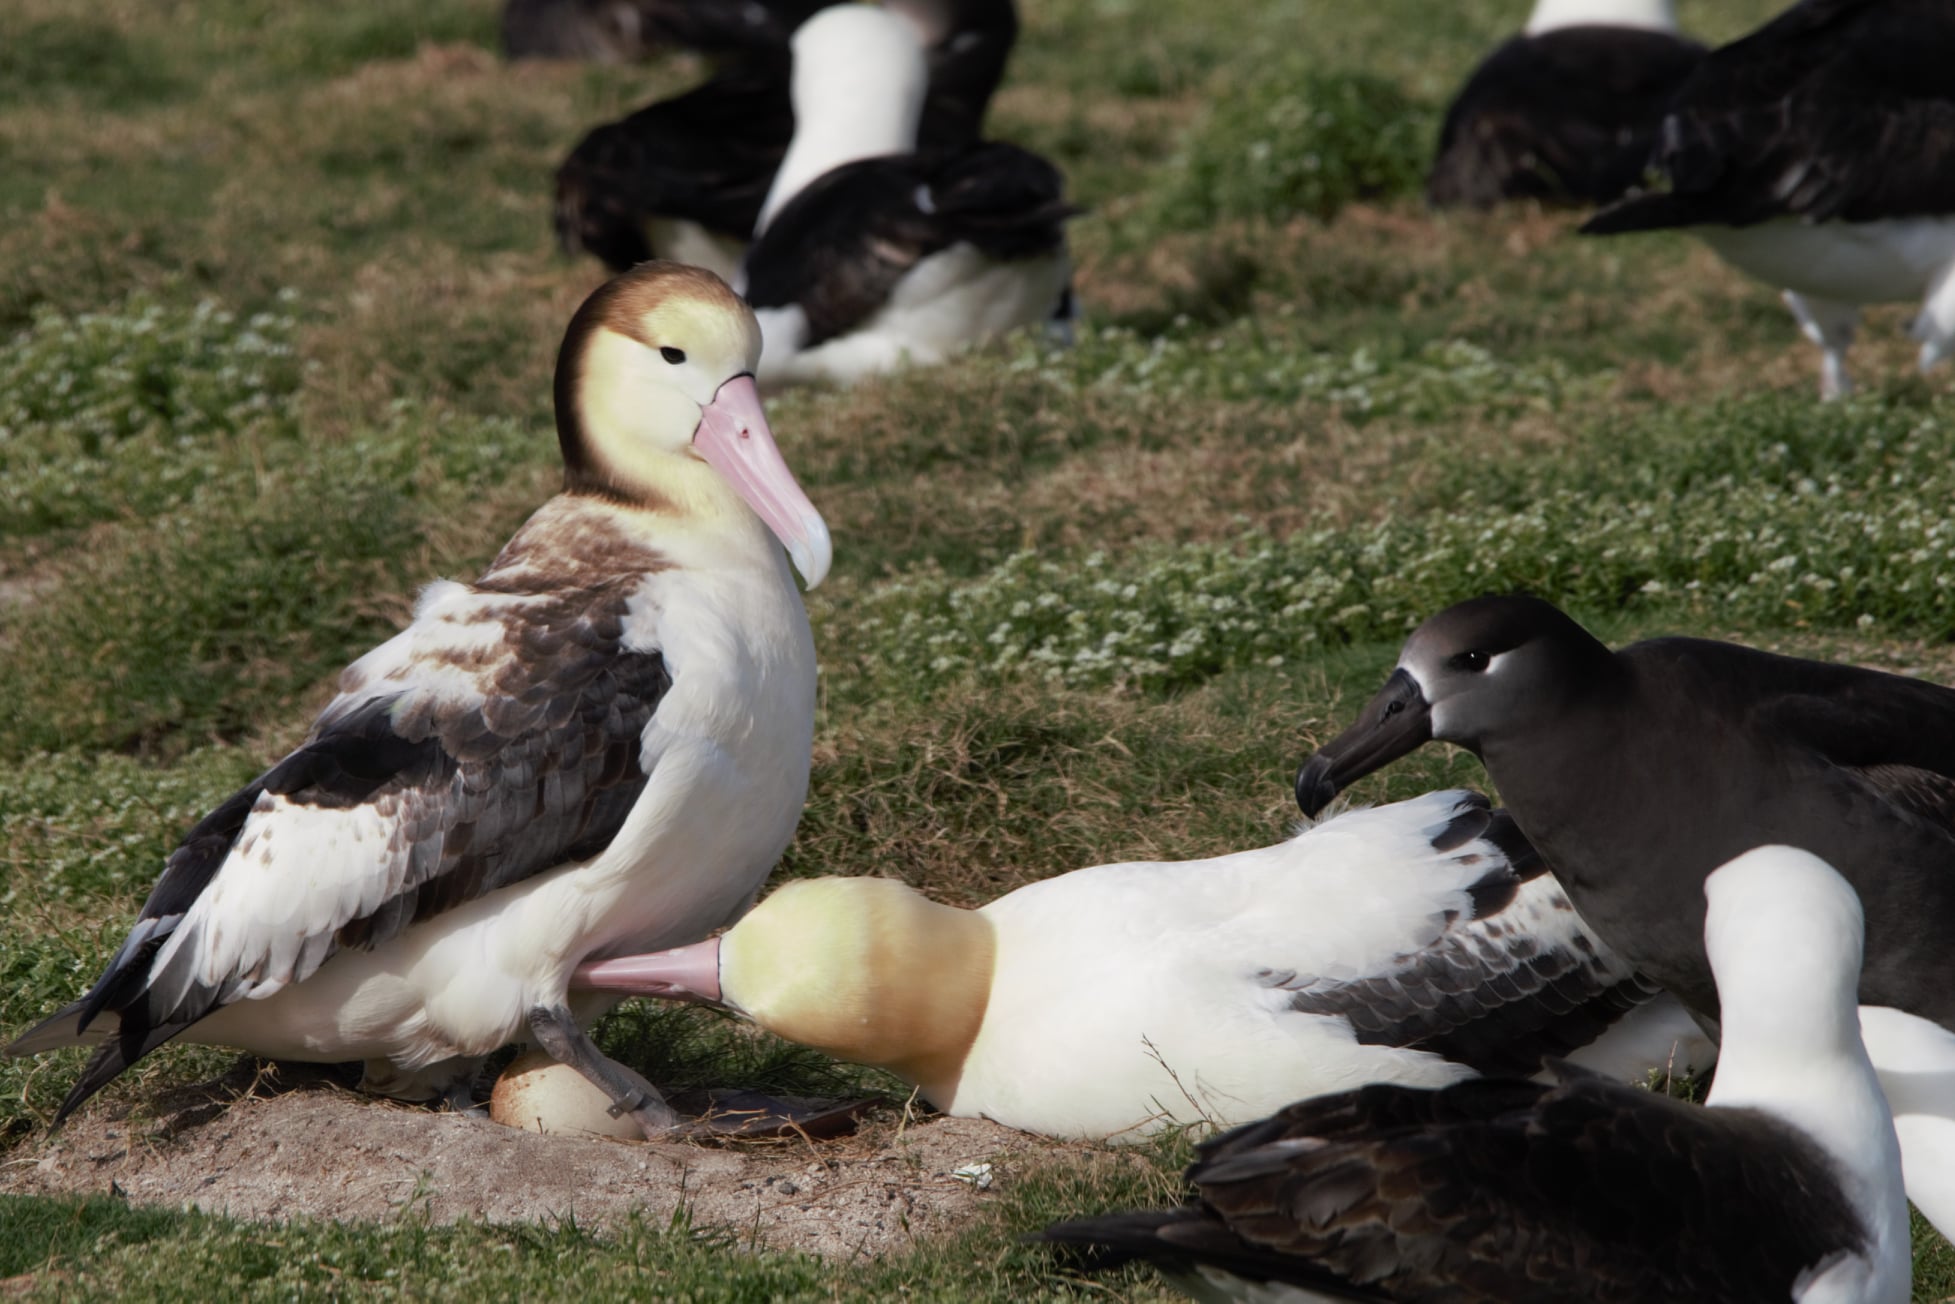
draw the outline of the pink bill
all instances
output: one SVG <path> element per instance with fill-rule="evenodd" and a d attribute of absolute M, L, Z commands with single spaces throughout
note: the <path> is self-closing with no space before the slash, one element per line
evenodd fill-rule
<path fill-rule="evenodd" d="M 668 999 L 718 1003 L 721 997 L 718 968 L 720 939 L 716 938 L 661 952 L 589 962 L 577 966 L 570 983 L 571 990 L 616 992 Z"/>
<path fill-rule="evenodd" d="M 704 411 L 692 444 L 701 457 L 731 483 L 737 492 L 779 539 L 811 590 L 827 575 L 832 559 L 832 545 L 828 527 L 787 468 L 766 420 L 754 378 L 744 374 L 724 383 Z"/>

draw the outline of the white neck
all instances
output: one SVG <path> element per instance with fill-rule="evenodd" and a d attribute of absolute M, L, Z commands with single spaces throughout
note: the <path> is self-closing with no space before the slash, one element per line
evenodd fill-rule
<path fill-rule="evenodd" d="M 1910 1256 L 1908 1209 L 1901 1181 L 1902 1159 L 1889 1105 L 1855 1029 L 1850 1045 L 1798 1051 L 1731 1035 L 1735 1022 L 1727 1010 L 1714 1085 L 1706 1100 L 1711 1107 L 1750 1107 L 1792 1124 L 1820 1145 L 1840 1172 L 1849 1203 L 1863 1214 L 1872 1243 L 1868 1256 L 1877 1280 L 1907 1282 Z"/>
<path fill-rule="evenodd" d="M 887 10 L 846 3 L 817 13 L 794 36 L 791 92 L 796 130 L 761 211 L 755 234 L 763 232 L 783 205 L 826 172 L 855 160 L 914 151 L 928 80 L 928 63 L 915 28 Z"/>
<path fill-rule="evenodd" d="M 1671 0 L 1537 0 L 1524 30 L 1527 35 L 1536 35 L 1559 28 L 1595 25 L 1630 27 L 1675 33 L 1678 29 Z"/>
<path fill-rule="evenodd" d="M 1861 1036 L 1857 991 L 1862 955 L 1863 912 L 1853 890 L 1829 867 L 1808 853 L 1785 847 L 1762 847 L 1723 866 L 1708 879 L 1705 941 L 1719 996 L 1722 1039 L 1709 1106 L 1757 1109 L 1800 1129 L 1824 1150 L 1841 1176 L 1849 1202 L 1865 1218 L 1877 1291 L 1865 1299 L 1905 1299 L 1910 1249 L 1907 1206 L 1901 1183 L 1901 1158 L 1890 1108 Z"/>

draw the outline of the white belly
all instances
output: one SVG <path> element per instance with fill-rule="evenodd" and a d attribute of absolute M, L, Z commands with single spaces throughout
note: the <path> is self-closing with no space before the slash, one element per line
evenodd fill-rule
<path fill-rule="evenodd" d="M 1132 960 L 1098 971 L 1089 957 L 1014 952 L 1002 937 L 997 972 L 984 1021 L 951 1099 L 931 1102 L 957 1116 L 982 1116 L 1021 1130 L 1065 1138 L 1136 1140 L 1163 1127 L 1208 1123 L 1222 1128 L 1266 1116 L 1298 1099 L 1384 1081 L 1436 1088 L 1473 1075 L 1470 1070 L 1429 1052 L 1357 1043 L 1344 1021 L 1287 1009 L 1287 994 L 1220 966 L 1191 965 L 1164 954 L 1152 968 Z"/>
<path fill-rule="evenodd" d="M 1071 272 L 1066 253 L 1009 262 L 994 262 L 971 246 L 959 244 L 923 260 L 899 282 L 886 305 L 855 331 L 803 351 L 799 346 L 807 325 L 798 306 L 758 311 L 765 344 L 758 378 L 765 387 L 827 381 L 847 385 L 910 365 L 933 365 L 1015 328 L 1047 321 L 1057 308 Z"/>
<path fill-rule="evenodd" d="M 1805 295 L 1851 304 L 1909 301 L 1923 298 L 1936 275 L 1955 261 L 1955 217 L 1925 217 L 1862 223 L 1833 222 L 1810 224 L 1787 218 L 1741 228 L 1710 226 L 1691 228 L 1726 261 L 1765 283 Z"/>
<path fill-rule="evenodd" d="M 627 642 L 646 621 L 645 645 L 660 648 L 673 681 L 642 736 L 647 785 L 606 850 L 591 859 L 564 865 L 429 918 L 370 950 L 339 951 L 309 977 L 262 998 L 235 1001 L 190 1027 L 185 1040 L 234 1046 L 274 1058 L 368 1061 L 369 1084 L 392 1095 L 425 1095 L 430 1084 L 413 1076 L 451 1060 L 479 1057 L 525 1035 L 531 1009 L 564 1003 L 571 972 L 584 959 L 664 949 L 695 941 L 743 914 L 793 834 L 807 790 L 816 685 L 811 633 L 785 557 L 770 539 L 765 567 L 684 566 L 653 578 L 656 589 L 627 620 Z M 609 1002 L 592 999 L 572 1012 L 588 1020 Z"/>
<path fill-rule="evenodd" d="M 264 998 L 234 1001 L 191 1027 L 185 1040 L 244 1048 L 266 1057 L 316 1061 L 379 1060 L 406 1074 L 454 1059 L 480 1057 L 526 1035 L 529 1010 L 563 1002 L 571 970 L 585 958 L 663 949 L 697 940 L 743 914 L 792 832 L 792 821 L 756 817 L 757 795 L 722 755 L 691 755 L 674 748 L 607 853 L 504 888 L 416 925 L 371 950 L 341 951 L 310 977 Z M 386 1085 L 396 1095 L 420 1093 Z"/>

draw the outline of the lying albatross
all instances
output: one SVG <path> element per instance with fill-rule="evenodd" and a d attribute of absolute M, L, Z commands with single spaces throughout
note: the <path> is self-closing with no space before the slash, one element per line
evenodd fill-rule
<path fill-rule="evenodd" d="M 794 136 L 759 214 L 755 235 L 735 284 L 753 305 L 766 340 L 759 376 L 764 389 L 826 380 L 846 385 L 909 365 L 932 365 L 1015 327 L 1048 322 L 1063 334 L 1070 327 L 1070 262 L 1064 226 L 1079 211 L 1064 201 L 1064 178 L 1048 160 L 1013 145 L 991 141 L 930 149 L 918 135 L 930 75 L 920 34 L 912 22 L 874 7 L 845 3 L 816 14 L 793 37 Z"/>
<path fill-rule="evenodd" d="M 1351 726 L 1319 750 L 1299 771 L 1296 796 L 1308 814 L 1348 785 L 1434 738 L 1459 744 L 1480 757 L 1519 828 L 1551 866 L 1597 937 L 1715 1027 L 1719 1003 L 1703 941 L 1702 881 L 1715 867 L 1754 846 L 1781 843 L 1814 852 L 1848 878 L 1865 906 L 1866 936 L 1860 1000 L 1955 1030 L 1955 689 L 1868 669 L 1786 657 L 1724 642 L 1662 637 L 1612 651 L 1556 607 L 1534 597 L 1510 595 L 1473 598 L 1428 618 L 1407 640 L 1393 674 Z M 1909 1146 L 1910 1191 L 1955 1167 L 1955 1129 L 1923 1127 Z M 1914 1072 L 1914 1042 L 1885 1037 L 1868 1043 L 1882 1074 Z M 1944 1231 L 1955 1232 L 1955 1198 L 1934 1197 Z M 1955 1060 L 1944 1050 L 1933 1052 L 1946 1071 Z"/>
<path fill-rule="evenodd" d="M 751 312 L 710 272 L 650 262 L 596 290 L 571 321 L 558 357 L 555 396 L 565 489 L 535 513 L 473 584 L 439 580 L 423 591 L 409 627 L 351 665 L 304 743 L 196 825 L 171 857 L 127 937 L 91 991 L 6 1048 L 13 1056 L 89 1042 L 100 1046 L 56 1114 L 56 1125 L 129 1065 L 172 1038 L 234 1046 L 279 1059 L 364 1062 L 368 1089 L 410 1099 L 464 1091 L 480 1058 L 521 1037 L 582 1072 L 652 1137 L 677 1126 L 677 1116 L 601 1055 L 582 1029 L 610 1000 L 569 987 L 583 961 L 693 941 L 744 912 L 795 829 L 809 777 L 815 686 L 814 646 L 788 557 L 812 587 L 830 566 L 829 532 L 779 457 L 752 378 L 762 342 Z"/>
<path fill-rule="evenodd" d="M 589 252 L 619 272 L 653 256 L 696 264 L 733 280 L 756 226 L 761 208 L 795 133 L 788 38 L 807 16 L 833 0 L 801 0 L 781 10 L 794 21 L 768 25 L 773 38 L 721 63 L 706 82 L 591 130 L 557 169 L 553 224 L 566 253 Z M 917 129 L 917 148 L 932 151 L 965 147 L 978 140 L 989 101 L 1002 79 L 1019 28 L 1013 0 L 889 0 L 887 7 L 912 25 L 927 50 L 927 85 Z M 875 82 L 898 70 L 866 64 L 844 51 L 845 74 Z M 738 11 L 740 5 L 722 5 L 713 12 Z"/>
<path fill-rule="evenodd" d="M 1762 847 L 1740 856 L 1708 878 L 1707 943 L 1727 1018 L 1722 1058 L 1705 1108 L 1570 1069 L 1552 1084 L 1481 1079 L 1433 1092 L 1386 1084 L 1298 1104 L 1205 1144 L 1188 1175 L 1198 1199 L 1178 1210 L 1093 1217 L 1048 1228 L 1043 1240 L 1096 1248 L 1100 1264 L 1138 1257 L 1155 1263 L 1198 1300 L 1452 1301 L 1458 1304 L 1633 1304 L 1689 1300 L 1696 1304 L 1903 1304 L 1910 1295 L 1910 1234 L 1894 1128 L 1859 1033 L 1854 979 L 1861 946 L 1861 915 L 1851 887 L 1818 858 L 1789 847 Z"/>
<path fill-rule="evenodd" d="M 1625 1079 L 1668 1064 L 1683 1018 L 1616 957 L 1599 947 L 1508 818 L 1475 792 L 1441 791 L 1385 807 L 1344 812 L 1280 844 L 1197 861 L 1099 865 L 1029 884 L 973 912 L 933 902 L 899 881 L 867 877 L 802 880 L 783 885 L 722 937 L 664 953 L 583 965 L 573 982 L 602 990 L 706 1001 L 737 1011 L 767 1030 L 841 1058 L 891 1069 L 942 1111 L 1061 1137 L 1131 1139 L 1168 1125 L 1242 1123 L 1303 1095 L 1381 1080 L 1437 1087 L 1481 1072 L 1531 1074 L 1546 1057 L 1572 1054 Z M 1704 1048 L 1693 1027 L 1678 1067 Z"/>

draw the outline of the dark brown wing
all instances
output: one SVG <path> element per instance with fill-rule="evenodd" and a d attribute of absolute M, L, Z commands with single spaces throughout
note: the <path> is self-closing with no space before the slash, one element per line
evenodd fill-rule
<path fill-rule="evenodd" d="M 498 594 L 477 595 L 478 618 L 418 621 L 373 657 L 396 647 L 429 673 L 418 682 L 411 673 L 344 694 L 327 709 L 308 741 L 200 822 L 171 857 L 127 938 L 87 997 L 49 1022 L 78 1017 L 78 1032 L 105 1010 L 119 1016 L 119 1031 L 97 1054 L 60 1108 L 57 1122 L 135 1060 L 226 1003 L 306 977 L 340 948 L 376 945 L 415 922 L 609 845 L 646 783 L 641 736 L 671 682 L 661 654 L 622 647 L 622 626 L 636 578 L 585 591 L 504 604 Z M 474 692 L 456 690 L 457 667 L 477 668 Z M 484 649 L 485 629 L 501 625 L 503 642 L 493 654 Z"/>
<path fill-rule="evenodd" d="M 924 8 L 944 8 L 947 34 L 929 48 L 929 86 L 919 126 L 917 149 L 925 154 L 970 146 L 982 139 L 983 122 L 990 100 L 1003 78 L 1018 31 L 1018 20 L 1013 0 L 926 0 Z M 891 6 L 900 11 L 913 6 L 900 3 Z"/>
<path fill-rule="evenodd" d="M 1503 44 L 1475 70 L 1449 109 L 1426 185 L 1427 201 L 1437 207 L 1489 207 L 1506 199 L 1530 198 L 1553 202 L 1602 203 L 1616 198 L 1641 178 L 1658 123 L 1673 94 L 1704 56 L 1704 46 L 1674 35 L 1631 28 L 1582 26 L 1515 38 Z"/>
<path fill-rule="evenodd" d="M 785 54 L 752 59 L 679 96 L 659 102 L 591 131 L 567 157 L 557 172 L 554 220 L 558 240 L 567 253 L 588 252 L 618 271 L 662 254 L 650 246 L 644 224 L 655 217 L 691 221 L 715 233 L 744 241 L 750 237 L 765 197 L 794 131 Z"/>
<path fill-rule="evenodd" d="M 1649 163 L 1667 182 L 1666 189 L 1616 205 L 1582 228 L 1592 234 L 1708 223 L 1741 226 L 1776 218 L 1861 221 L 1955 212 L 1955 80 L 1946 72 L 1955 60 L 1955 8 L 1939 0 L 1806 0 L 1749 36 L 1713 52 L 1680 90 L 1663 124 Z"/>
<path fill-rule="evenodd" d="M 750 250 L 745 268 L 747 301 L 756 309 L 799 305 L 808 319 L 806 348 L 847 333 L 884 306 L 898 282 L 922 260 L 962 242 L 997 260 L 1025 259 L 1062 247 L 1065 221 L 1077 212 L 1063 199 L 1063 178 L 1048 161 L 1012 145 L 987 143 L 942 155 L 913 154 L 863 160 L 827 172 L 785 205 Z"/>
<path fill-rule="evenodd" d="M 1124 1251 L 1182 1269 L 1195 1262 L 1247 1282 L 1281 1282 L 1320 1289 L 1325 1274 L 1375 1298 L 1467 1304 L 1530 1304 L 1584 1299 L 1606 1304 L 1688 1299 L 1709 1304 L 1789 1300 L 1801 1274 L 1832 1255 L 1863 1251 L 1867 1237 L 1828 1160 L 1810 1140 L 1777 1120 L 1750 1111 L 1702 1108 L 1566 1069 L 1557 1085 L 1480 1079 L 1433 1092 L 1384 1084 L 1305 1102 L 1207 1142 L 1188 1174 L 1199 1200 L 1148 1227 L 1115 1224 Z M 1048 1231 L 1051 1239 L 1093 1240 L 1097 1219 Z"/>

